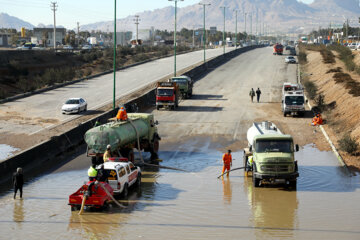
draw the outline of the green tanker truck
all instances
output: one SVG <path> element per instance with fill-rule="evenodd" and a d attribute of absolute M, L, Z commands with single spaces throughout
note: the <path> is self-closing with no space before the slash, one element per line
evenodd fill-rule
<path fill-rule="evenodd" d="M 193 82 L 190 77 L 183 75 L 182 76 L 174 77 L 173 76 L 170 80 L 170 82 L 174 82 L 178 84 L 180 92 L 181 92 L 183 98 L 189 98 L 192 96 L 193 92 Z"/>
<path fill-rule="evenodd" d="M 152 114 L 138 113 L 128 113 L 128 121 L 113 121 L 93 128 L 87 131 L 84 137 L 88 147 L 88 156 L 102 156 L 109 144 L 111 147 L 111 151 L 128 159 L 133 162 L 134 160 L 134 154 L 133 149 L 135 148 L 139 149 L 138 144 L 137 136 L 139 137 L 140 149 L 151 153 L 151 160 L 157 159 L 157 153 L 159 149 L 159 141 L 161 139 L 157 131 L 157 121 L 154 121 L 154 118 Z"/>

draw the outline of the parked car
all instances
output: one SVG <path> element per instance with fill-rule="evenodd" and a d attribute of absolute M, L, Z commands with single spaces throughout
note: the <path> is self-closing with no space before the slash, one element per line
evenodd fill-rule
<path fill-rule="evenodd" d="M 84 45 L 82 48 L 82 50 L 91 50 L 92 48 L 92 46 L 90 45 Z"/>
<path fill-rule="evenodd" d="M 355 42 L 351 43 L 346 47 L 348 47 L 353 50 L 356 50 L 358 45 L 356 44 L 358 43 L 353 43 Z"/>
<path fill-rule="evenodd" d="M 70 45 L 64 45 L 63 48 L 65 50 L 73 50 L 73 47 Z"/>
<path fill-rule="evenodd" d="M 87 111 L 87 103 L 84 99 L 80 98 L 69 98 L 62 107 L 62 113 L 65 114 L 75 113 L 79 113 L 82 111 Z"/>
<path fill-rule="evenodd" d="M 292 56 L 287 56 L 285 59 L 285 63 L 296 63 L 296 59 Z"/>
<path fill-rule="evenodd" d="M 110 185 L 114 191 L 114 195 L 118 195 L 122 194 L 126 198 L 128 194 L 128 189 L 133 186 L 139 188 L 141 185 L 141 172 L 140 167 L 136 167 L 132 162 L 129 162 L 127 158 L 118 158 L 109 158 L 109 161 L 104 163 L 104 169 L 108 178 L 107 178 Z M 101 168 L 99 165 L 97 169 Z"/>

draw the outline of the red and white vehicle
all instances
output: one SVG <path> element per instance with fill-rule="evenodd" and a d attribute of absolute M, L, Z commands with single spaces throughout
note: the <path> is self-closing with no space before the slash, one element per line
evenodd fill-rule
<path fill-rule="evenodd" d="M 141 172 L 140 167 L 136 167 L 132 162 L 129 162 L 127 158 L 109 158 L 109 161 L 104 163 L 104 169 L 108 176 L 108 180 L 109 184 L 113 189 L 114 195 L 122 194 L 126 198 L 128 194 L 128 189 L 133 186 L 136 187 L 140 187 L 141 183 Z"/>

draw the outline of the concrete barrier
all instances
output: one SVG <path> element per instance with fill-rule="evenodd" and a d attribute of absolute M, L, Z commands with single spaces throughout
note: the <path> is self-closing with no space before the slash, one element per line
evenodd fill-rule
<path fill-rule="evenodd" d="M 34 177 L 51 169 L 54 169 L 54 166 L 60 166 L 69 155 L 73 154 L 73 150 L 84 144 L 84 139 L 83 137 L 86 131 L 94 126 L 96 120 L 100 121 L 100 123 L 105 123 L 110 118 L 116 115 L 118 108 L 104 113 L 68 131 L 57 136 L 53 136 L 51 139 L 25 150 L 14 156 L 0 163 L 0 182 L 8 181 L 17 167 L 22 167 L 25 175 L 27 179 Z M 223 64 L 244 52 L 257 48 L 258 46 L 253 46 L 251 47 L 241 48 L 217 57 L 184 73 L 184 75 L 190 76 L 196 82 L 202 75 L 211 71 L 215 68 Z M 152 90 L 141 96 L 128 102 L 129 105 L 136 103 L 140 111 L 155 105 L 155 89 Z"/>

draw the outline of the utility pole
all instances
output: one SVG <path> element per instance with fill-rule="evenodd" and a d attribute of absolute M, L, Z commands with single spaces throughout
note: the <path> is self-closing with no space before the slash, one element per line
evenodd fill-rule
<path fill-rule="evenodd" d="M 250 37 L 252 41 L 252 35 L 251 37 L 252 33 L 252 26 L 253 28 L 252 23 L 253 14 L 252 13 L 248 14 L 250 15 Z"/>
<path fill-rule="evenodd" d="M 138 27 L 140 19 L 139 20 L 139 15 L 135 15 L 135 19 L 134 20 L 136 27 L 136 45 L 138 45 Z"/>
<path fill-rule="evenodd" d="M 245 27 L 244 25 L 245 31 L 244 30 L 246 37 L 245 41 L 246 40 L 247 42 L 247 32 L 246 34 L 247 28 L 246 24 L 247 22 L 247 14 L 248 13 L 244 12 L 244 21 Z"/>
<path fill-rule="evenodd" d="M 176 77 L 176 44 L 177 46 L 176 41 L 176 33 L 177 29 L 176 31 L 177 15 L 177 2 L 180 1 L 184 1 L 182 0 L 167 0 L 170 1 L 174 1 L 175 3 L 175 15 L 174 30 L 174 77 Z"/>
<path fill-rule="evenodd" d="M 80 25 L 79 27 L 79 22 L 77 22 L 77 41 L 78 39 L 77 44 L 79 47 L 80 38 L 79 31 Z"/>
<path fill-rule="evenodd" d="M 57 7 L 58 7 L 57 2 L 51 2 L 51 10 L 53 11 L 54 21 L 54 31 L 53 35 L 54 45 L 54 51 L 56 51 L 56 16 L 55 11 L 56 13 Z"/>
<path fill-rule="evenodd" d="M 116 43 L 117 45 L 116 36 L 116 0 L 114 0 L 114 48 L 113 65 L 113 110 L 115 109 L 115 105 L 116 89 Z"/>
<path fill-rule="evenodd" d="M 204 55 L 204 64 L 206 61 L 206 35 L 205 20 L 205 12 L 206 6 L 210 6 L 212 4 L 200 3 L 198 4 L 203 6 L 203 39 Z"/>
<path fill-rule="evenodd" d="M 256 32 L 255 30 L 256 33 L 256 37 L 258 34 L 258 10 L 257 8 L 256 17 Z"/>
<path fill-rule="evenodd" d="M 194 34 L 195 30 L 195 26 L 193 26 L 193 30 L 192 43 L 193 49 L 195 46 L 195 32 Z"/>
<path fill-rule="evenodd" d="M 224 23 L 223 30 L 223 54 L 225 54 L 225 18 L 226 8 L 225 6 L 221 6 L 223 7 L 219 7 L 223 9 L 224 20 L 223 23 Z"/>
<path fill-rule="evenodd" d="M 235 22 L 236 20 L 235 25 L 235 50 L 237 47 L 237 28 L 238 14 L 239 10 L 234 10 L 235 14 Z"/>

